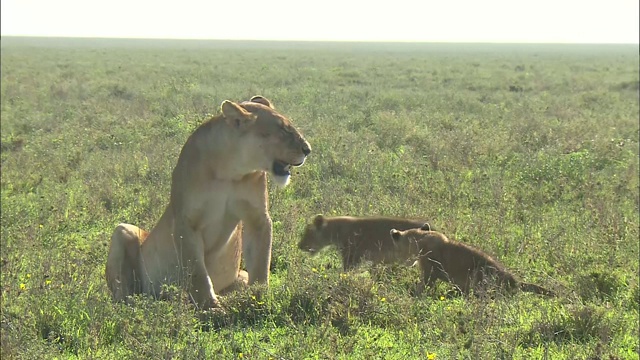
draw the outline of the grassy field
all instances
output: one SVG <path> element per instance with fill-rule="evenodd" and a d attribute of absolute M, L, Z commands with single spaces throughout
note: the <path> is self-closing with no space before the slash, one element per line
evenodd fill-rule
<path fill-rule="evenodd" d="M 229 359 L 637 359 L 639 355 L 639 102 L 638 46 L 572 45 L 337 44 L 244 42 L 83 40 L 2 38 L 1 63 L 1 302 L 1 359 L 102 359 L 220 358 Z M 261 298 L 257 287 L 222 298 L 228 312 L 208 324 L 199 324 L 193 307 L 178 295 L 174 301 L 154 301 L 138 296 L 133 306 L 111 303 L 104 276 L 109 237 L 117 223 L 128 222 L 150 230 L 168 202 L 171 170 L 188 135 L 227 99 L 242 101 L 258 93 L 267 97 L 303 131 L 314 150 L 305 165 L 294 172 L 291 185 L 281 190 L 270 184 L 270 206 L 274 227 L 271 285 Z M 312 258 L 296 248 L 304 225 L 317 213 L 328 215 L 377 215 L 422 217 L 450 237 L 478 246 L 502 261 L 522 279 L 553 289 L 560 296 L 550 299 L 526 293 L 488 297 L 448 296 L 451 286 L 442 284 L 418 297 L 411 291 L 418 278 L 417 268 L 364 266 L 343 274 L 337 253 L 329 249 Z"/>

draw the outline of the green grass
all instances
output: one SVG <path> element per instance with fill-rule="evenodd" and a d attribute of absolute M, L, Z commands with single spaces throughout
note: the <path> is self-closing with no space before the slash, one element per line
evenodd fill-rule
<path fill-rule="evenodd" d="M 335 44 L 243 42 L 84 40 L 2 38 L 1 73 L 1 246 L 1 354 L 2 359 L 77 358 L 157 358 L 334 359 L 348 358 L 525 359 L 638 359 L 639 350 L 639 104 L 638 46 L 570 45 Z M 169 302 L 137 297 L 133 306 L 112 303 L 104 277 L 109 236 L 118 222 L 129 222 L 150 230 L 159 218 L 169 198 L 170 174 L 189 132 L 217 111 L 222 100 L 245 100 L 258 93 L 267 97 L 303 131 L 315 151 L 284 190 L 270 185 L 270 208 L 275 227 L 270 289 L 257 287 L 222 298 L 228 312 L 203 325 L 182 295 Z M 411 293 L 419 274 L 415 268 L 365 266 L 344 275 L 334 250 L 311 257 L 295 248 L 304 226 L 317 212 L 332 215 L 377 215 L 422 217 L 449 236 L 485 249 L 526 281 L 538 283 L 561 294 L 553 300 L 529 294 L 498 295 L 493 298 L 448 296 L 449 285 L 443 284 L 417 298 Z"/>

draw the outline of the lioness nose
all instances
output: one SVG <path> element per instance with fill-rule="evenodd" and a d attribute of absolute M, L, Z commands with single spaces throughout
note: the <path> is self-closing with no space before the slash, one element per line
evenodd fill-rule
<path fill-rule="evenodd" d="M 303 145 L 302 150 L 305 156 L 309 155 L 311 151 L 311 149 L 309 145 L 308 144 L 304 144 L 306 145 Z"/>

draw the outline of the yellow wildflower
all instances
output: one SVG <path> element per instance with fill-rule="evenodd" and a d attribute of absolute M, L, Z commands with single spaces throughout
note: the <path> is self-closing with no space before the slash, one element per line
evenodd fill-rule
<path fill-rule="evenodd" d="M 427 351 L 427 359 L 430 360 L 435 360 L 436 356 L 436 354 L 434 353 L 428 353 Z"/>
<path fill-rule="evenodd" d="M 19 285 L 20 290 L 25 290 L 26 288 L 26 284 L 22 283 Z"/>

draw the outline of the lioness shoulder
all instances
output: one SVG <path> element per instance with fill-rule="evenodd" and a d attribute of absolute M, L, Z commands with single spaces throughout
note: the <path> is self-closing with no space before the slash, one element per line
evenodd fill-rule
<path fill-rule="evenodd" d="M 320 214 L 315 216 L 312 222 L 306 225 L 302 238 L 298 245 L 301 250 L 314 254 L 326 247 L 331 245 L 337 247 L 342 256 L 343 268 L 346 271 L 358 266 L 363 260 L 369 260 L 375 263 L 389 263 L 407 260 L 409 254 L 397 252 L 394 242 L 387 236 L 392 228 L 403 229 L 419 228 L 425 225 L 425 221 L 400 218 L 386 217 L 360 217 L 344 216 L 326 217 Z"/>

